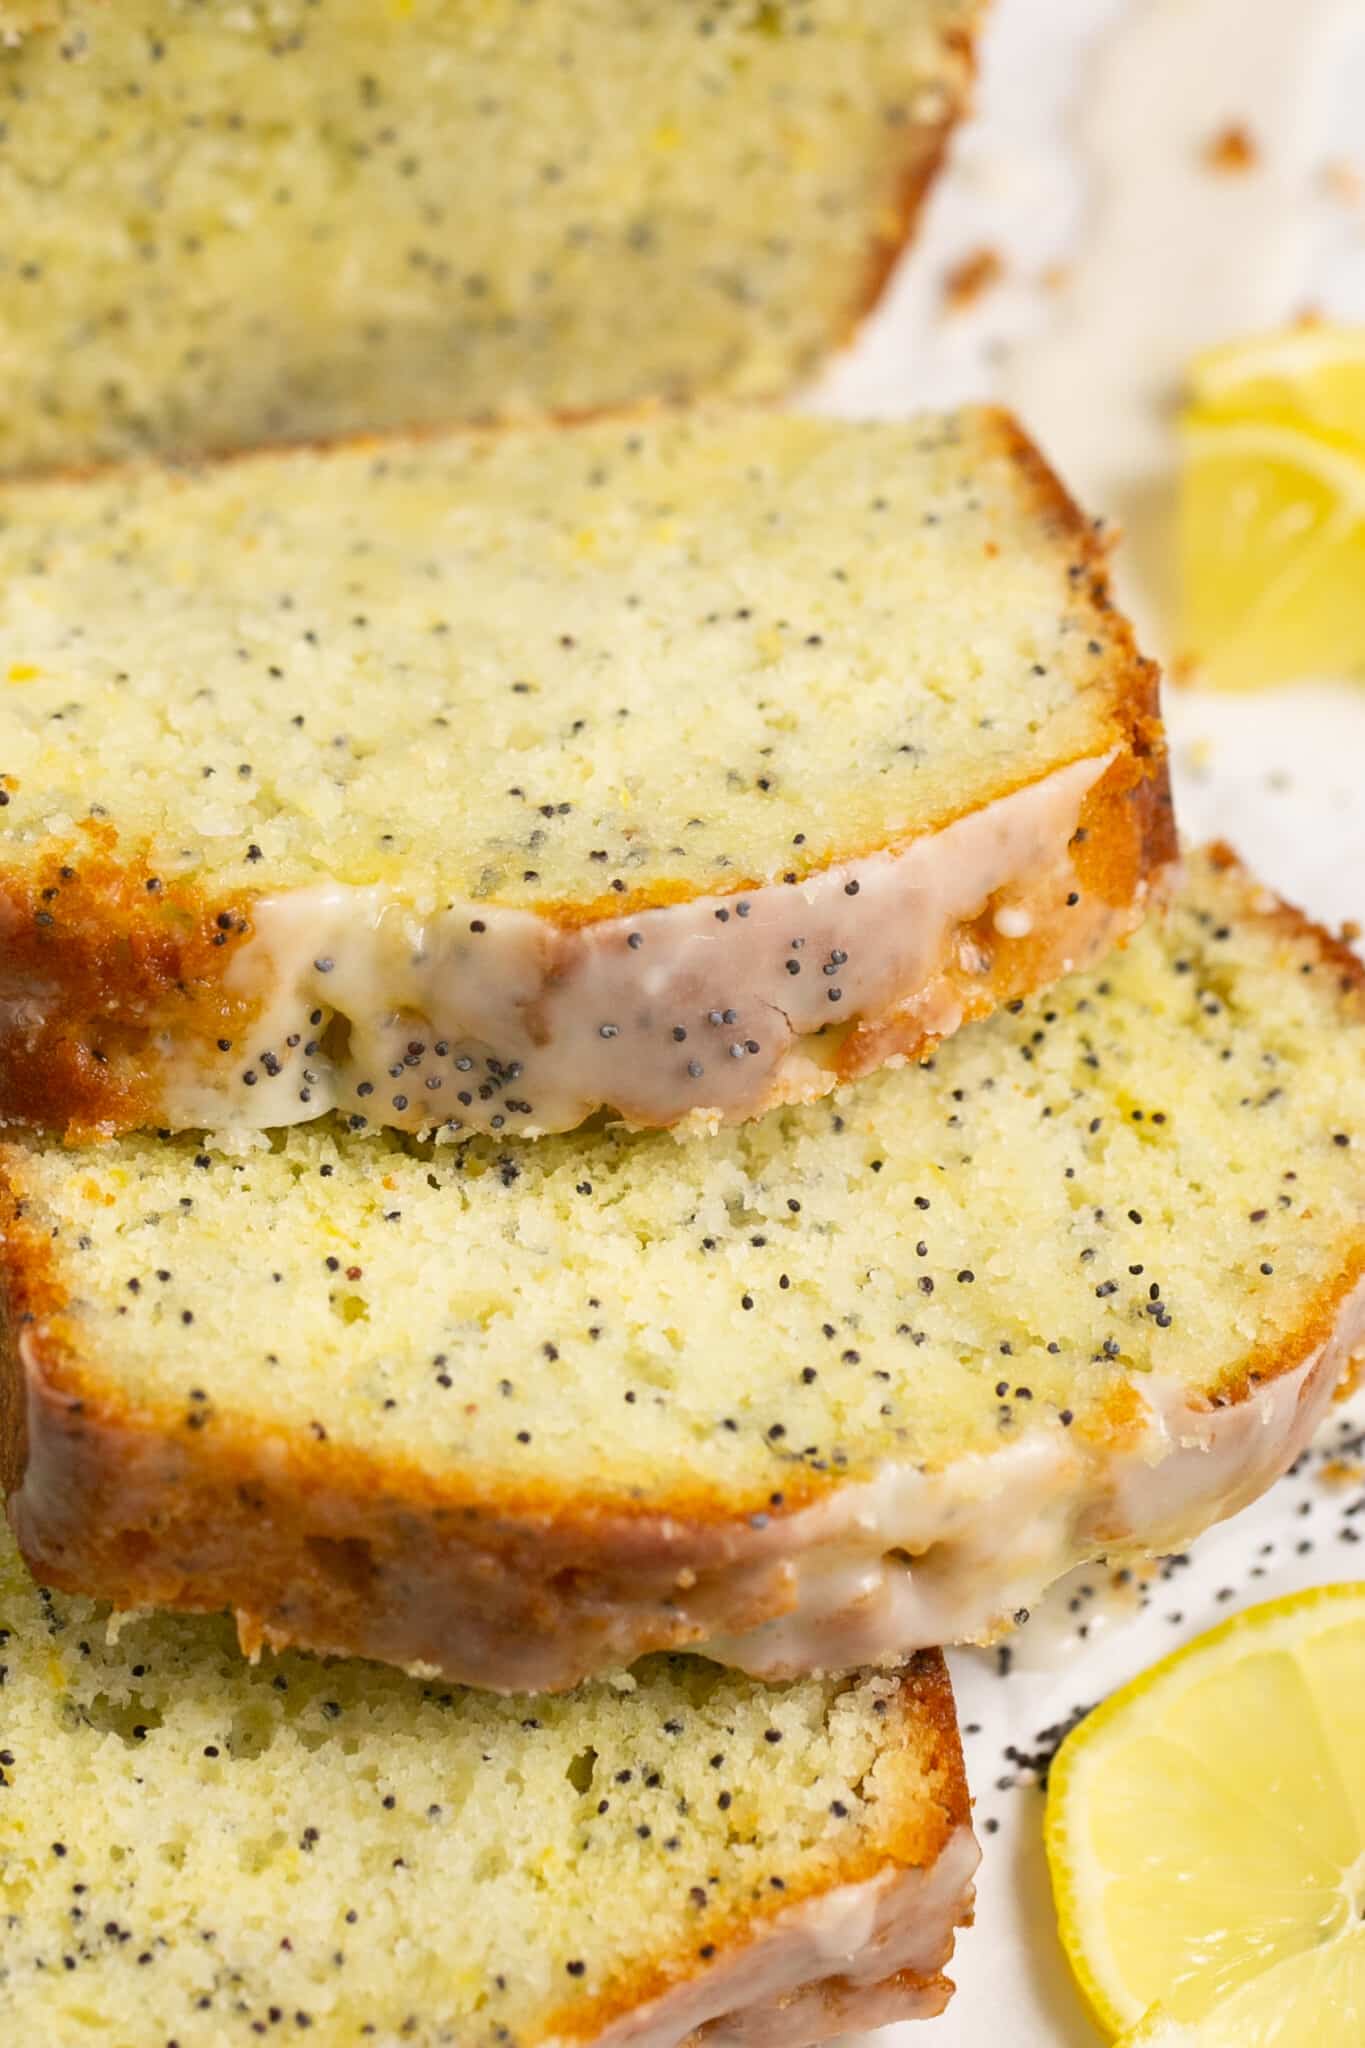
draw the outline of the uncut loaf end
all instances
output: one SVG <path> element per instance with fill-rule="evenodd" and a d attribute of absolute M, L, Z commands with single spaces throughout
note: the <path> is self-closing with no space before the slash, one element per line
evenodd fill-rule
<path fill-rule="evenodd" d="M 530 8 L 516 0 L 416 0 L 377 9 L 370 0 L 255 0 L 236 6 L 176 0 L 0 0 L 0 190 L 6 234 L 0 252 L 0 472 L 64 466 L 140 452 L 190 454 L 539 409 L 579 412 L 648 397 L 769 394 L 788 386 L 847 338 L 880 291 L 967 98 L 978 0 L 570 0 Z"/>

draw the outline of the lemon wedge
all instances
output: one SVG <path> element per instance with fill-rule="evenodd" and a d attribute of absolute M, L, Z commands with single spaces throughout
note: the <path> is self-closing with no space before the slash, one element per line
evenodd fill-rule
<path fill-rule="evenodd" d="M 1189 377 L 1191 406 L 1204 420 L 1279 421 L 1319 434 L 1341 436 L 1347 444 L 1365 445 L 1365 329 L 1313 324 L 1205 351 L 1192 365 Z"/>
<path fill-rule="evenodd" d="M 1065 1740 L 1050 1774 L 1045 1839 L 1062 1939 L 1078 1983 L 1102 2028 L 1111 2036 L 1136 2028 L 1126 2048 L 1360 2048 L 1365 2028 L 1365 1584 L 1312 1590 L 1238 1615 L 1118 1691 Z"/>
<path fill-rule="evenodd" d="M 1183 457 L 1178 528 L 1182 591 L 1182 665 L 1213 687 L 1249 688 L 1310 675 L 1365 675 L 1365 330 L 1313 327 L 1213 351 L 1196 361 L 1191 374 L 1191 402 L 1181 423 Z"/>

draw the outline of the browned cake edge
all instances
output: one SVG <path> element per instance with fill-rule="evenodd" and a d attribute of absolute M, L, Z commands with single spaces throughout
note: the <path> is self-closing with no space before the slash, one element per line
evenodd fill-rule
<path fill-rule="evenodd" d="M 27 1195 L 25 1148 L 0 1150 L 0 1299 L 5 1325 L 0 1386 L 0 1458 L 14 1530 L 32 1570 L 52 1585 L 133 1606 L 235 1611 L 243 1643 L 359 1654 L 501 1690 L 554 1690 L 657 1649 L 703 1648 L 765 1676 L 883 1661 L 930 1642 L 987 1639 L 1065 1569 L 1102 1551 L 1173 1548 L 1258 1494 L 1298 1454 L 1365 1339 L 1365 1226 L 1335 1251 L 1317 1296 L 1290 1337 L 1241 1360 L 1219 1382 L 1156 1411 L 1125 1383 L 1104 1413 L 1058 1431 L 1050 1459 L 1013 1468 L 1002 1451 L 984 1491 L 976 1458 L 927 1477 L 916 1499 L 914 1540 L 879 1523 L 878 1485 L 795 1468 L 782 1494 L 733 1495 L 697 1484 L 663 1500 L 586 1494 L 569 1479 L 515 1490 L 470 1473 L 439 1477 L 411 1463 L 332 1444 L 322 1422 L 264 1433 L 250 1418 L 187 1402 L 184 1413 L 135 1405 L 86 1350 L 39 1212 Z M 1335 972 L 1329 1001 L 1361 1014 L 1365 969 L 1352 952 L 1247 880 L 1248 905 Z M 853 1542 L 876 1583 L 839 1595 L 819 1574 Z"/>
<path fill-rule="evenodd" d="M 939 88 L 944 97 L 943 115 L 936 121 L 909 123 L 905 160 L 899 179 L 893 224 L 876 232 L 871 240 L 864 279 L 853 299 L 843 333 L 831 337 L 831 346 L 846 345 L 877 306 L 915 232 L 921 209 L 942 168 L 955 129 L 970 111 L 977 67 L 977 43 L 990 0 L 974 0 L 966 19 L 943 30 L 942 43 L 950 74 Z"/>
<path fill-rule="evenodd" d="M 230 982 L 264 892 L 217 893 L 193 879 L 163 879 L 151 848 L 122 842 L 113 820 L 86 819 L 72 836 L 21 856 L 0 846 L 0 1125 L 62 1132 L 72 1142 L 176 1122 L 160 1042 L 202 1049 L 205 1069 L 222 1064 L 218 1043 L 239 1043 L 272 991 Z M 1176 853 L 1157 669 L 1140 655 L 1108 589 L 1104 541 L 1012 418 L 997 411 L 984 417 L 1013 466 L 1025 501 L 1066 564 L 1074 603 L 1086 605 L 1102 640 L 1108 693 L 1092 758 L 1113 757 L 1084 797 L 1073 837 L 1034 855 L 1026 871 L 1008 876 L 1008 900 L 1025 935 L 1002 934 L 991 894 L 950 915 L 922 977 L 873 1009 L 844 1013 L 850 1026 L 831 1065 L 809 1064 L 806 1093 L 867 1073 L 894 1057 L 915 1058 L 930 1050 L 950 1021 L 969 1021 L 1100 957 L 1140 923 L 1152 891 Z M 664 921 L 650 945 L 657 960 L 670 914 L 685 916 L 704 892 L 664 883 L 653 890 L 542 904 L 547 985 L 571 987 L 593 941 L 628 917 L 652 910 Z M 894 843 L 838 847 L 800 873 L 801 880 L 880 854 L 923 856 L 937 838 L 970 823 L 988 807 L 979 804 Z M 795 1094 L 782 1068 L 773 1068 L 771 1091 L 745 1100 L 734 1113 L 753 1115 Z M 632 1114 L 629 1103 L 604 1102 L 639 1123 L 679 1121 L 697 1097 L 695 1085 L 667 1105 L 672 1114 Z M 778 884 L 739 873 L 704 895 L 749 895 Z M 999 788 L 992 802 L 1042 791 L 1048 776 Z"/>
<path fill-rule="evenodd" d="M 635 1976 L 586 2009 L 568 2004 L 538 2034 L 539 2043 L 592 2043 L 594 2048 L 675 2048 L 721 2035 L 728 2048 L 808 2048 L 839 2033 L 939 2014 L 954 1988 L 941 1972 L 953 1952 L 955 1927 L 971 1924 L 977 1849 L 950 1680 L 939 1652 L 916 1655 L 900 1674 L 896 1696 L 888 1700 L 886 1762 L 894 1773 L 880 1795 L 885 1819 L 834 1874 L 822 1872 L 807 1891 L 789 1877 L 781 1900 L 738 1909 L 731 1931 L 708 1935 L 699 1949 L 642 1962 Z"/>

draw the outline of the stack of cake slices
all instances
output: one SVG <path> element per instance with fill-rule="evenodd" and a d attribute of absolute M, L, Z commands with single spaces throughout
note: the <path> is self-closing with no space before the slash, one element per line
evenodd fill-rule
<path fill-rule="evenodd" d="M 1261 889 L 1226 848 L 1176 855 L 1155 676 L 1108 597 L 1100 539 L 1013 424 L 989 410 L 862 427 L 705 409 L 17 484 L 0 492 L 0 1172 L 6 1329 L 0 1436 L 13 1546 L 0 1565 L 0 2006 L 16 2040 L 213 2048 L 311 2029 L 322 2043 L 801 2047 L 851 2027 L 939 2011 L 977 1857 L 941 1645 L 991 1640 L 1077 1561 L 1160 1553 L 1253 1498 L 1300 1450 L 1365 1338 L 1365 973 L 1355 956 Z"/>

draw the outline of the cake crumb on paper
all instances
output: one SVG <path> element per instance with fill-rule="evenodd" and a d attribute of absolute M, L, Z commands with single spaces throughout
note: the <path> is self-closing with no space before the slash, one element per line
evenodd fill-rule
<path fill-rule="evenodd" d="M 943 278 L 942 295 L 945 309 L 951 313 L 966 311 L 986 292 L 999 283 L 1004 273 L 1004 262 L 998 251 L 989 246 L 982 246 L 966 255 L 948 269 Z"/>
<path fill-rule="evenodd" d="M 1203 153 L 1206 166 L 1219 173 L 1233 175 L 1246 173 L 1256 168 L 1260 161 L 1260 150 L 1249 130 L 1242 123 L 1230 122 L 1215 133 L 1206 144 Z"/>

